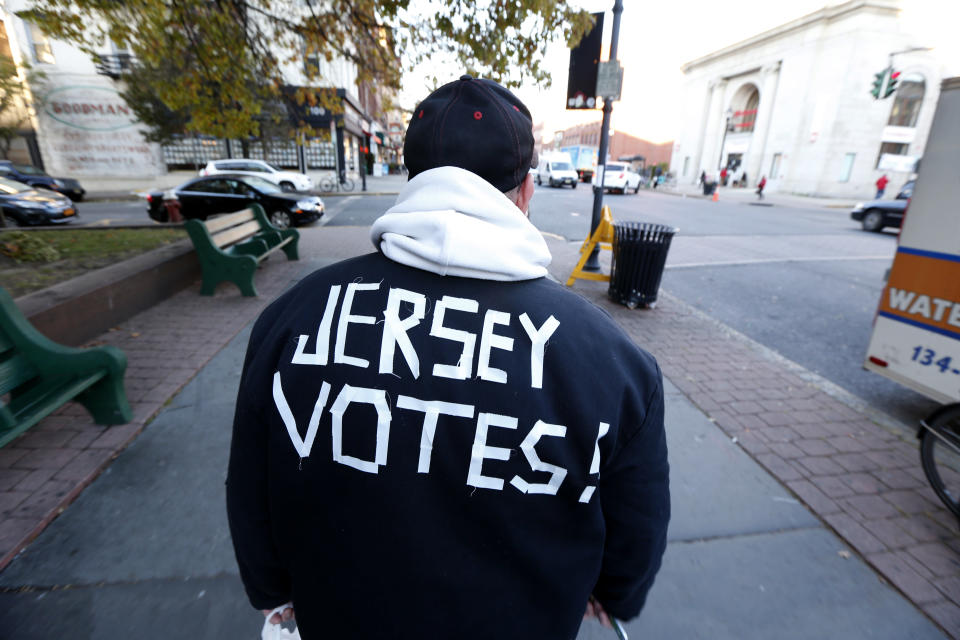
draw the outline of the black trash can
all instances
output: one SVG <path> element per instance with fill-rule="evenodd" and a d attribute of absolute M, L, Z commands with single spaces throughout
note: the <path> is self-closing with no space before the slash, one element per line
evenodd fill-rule
<path fill-rule="evenodd" d="M 613 254 L 608 294 L 611 299 L 627 306 L 632 309 L 641 306 L 652 308 L 655 304 L 670 244 L 677 229 L 669 226 L 650 223 L 626 222 L 614 222 Z"/>
<path fill-rule="evenodd" d="M 713 194 L 716 188 L 717 184 L 716 182 L 705 181 L 703 184 L 703 196 L 709 196 Z"/>

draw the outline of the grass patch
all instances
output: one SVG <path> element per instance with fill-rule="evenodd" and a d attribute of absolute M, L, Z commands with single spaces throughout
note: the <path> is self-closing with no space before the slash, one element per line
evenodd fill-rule
<path fill-rule="evenodd" d="M 105 229 L 90 230 L 18 230 L 0 231 L 0 283 L 15 298 L 154 249 L 187 238 L 186 232 L 181 229 Z"/>

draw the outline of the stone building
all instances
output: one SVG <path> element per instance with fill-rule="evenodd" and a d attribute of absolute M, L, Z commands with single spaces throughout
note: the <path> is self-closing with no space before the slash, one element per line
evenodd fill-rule
<path fill-rule="evenodd" d="M 927 43 L 902 28 L 901 3 L 893 0 L 849 0 L 829 3 L 820 10 L 686 63 L 682 68 L 687 79 L 681 107 L 684 111 L 682 131 L 673 145 L 671 170 L 681 185 L 696 183 L 702 171 L 715 177 L 724 166 L 734 173 L 744 171 L 751 187 L 764 175 L 767 179 L 767 190 L 824 196 L 865 198 L 873 195 L 875 180 L 887 173 L 894 190 L 911 177 L 915 161 L 922 156 L 939 92 L 940 80 L 950 74 L 957 61 L 947 60 Z M 878 101 L 870 94 L 875 75 L 891 64 L 899 74 L 896 95 Z"/>

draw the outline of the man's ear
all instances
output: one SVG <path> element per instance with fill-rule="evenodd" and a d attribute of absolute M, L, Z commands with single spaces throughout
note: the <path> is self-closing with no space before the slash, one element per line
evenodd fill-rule
<path fill-rule="evenodd" d="M 529 172 L 524 181 L 521 183 L 516 202 L 515 203 L 522 212 L 529 217 L 528 208 L 535 191 L 534 178 Z"/>

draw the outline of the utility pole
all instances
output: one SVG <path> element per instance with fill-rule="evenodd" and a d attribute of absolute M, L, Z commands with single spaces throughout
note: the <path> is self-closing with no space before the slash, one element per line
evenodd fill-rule
<path fill-rule="evenodd" d="M 590 236 L 594 233 L 600 223 L 603 200 L 603 187 L 602 183 L 605 176 L 605 168 L 609 142 L 609 130 L 613 99 L 609 97 L 604 97 L 602 127 L 598 155 L 598 170 L 594 179 L 594 200 L 591 221 Z M 621 14 L 623 10 L 622 0 L 616 0 L 613 9 L 613 21 L 609 57 L 610 62 L 616 61 Z M 589 271 L 600 271 L 599 246 L 595 246 L 583 269 Z M 595 183 L 597 174 L 600 174 L 600 184 Z"/>

